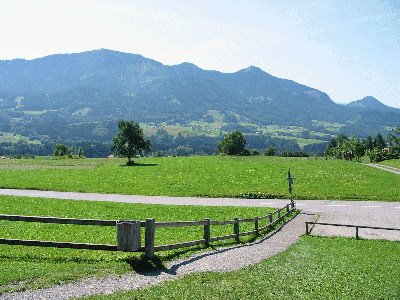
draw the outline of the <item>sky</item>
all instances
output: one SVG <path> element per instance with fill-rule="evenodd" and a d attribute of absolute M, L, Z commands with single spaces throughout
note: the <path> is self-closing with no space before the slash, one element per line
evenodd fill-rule
<path fill-rule="evenodd" d="M 386 105 L 400 108 L 400 0 L 263 0 L 244 1 L 156 0 L 0 0 L 0 26 L 1 30 L 0 61 L 18 58 L 33 59 L 53 54 L 83 52 L 102 48 L 141 55 L 168 65 L 190 62 L 204 69 L 230 73 L 255 65 L 273 76 L 292 80 L 327 93 L 334 102 L 348 103 L 371 95 Z"/>

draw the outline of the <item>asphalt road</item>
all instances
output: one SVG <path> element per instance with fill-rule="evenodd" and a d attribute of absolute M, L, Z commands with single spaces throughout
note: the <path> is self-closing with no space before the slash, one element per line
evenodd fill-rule
<path fill-rule="evenodd" d="M 347 201 L 311 200 L 296 200 L 296 206 L 303 211 L 315 213 L 319 215 L 318 221 L 321 222 L 395 228 L 400 228 L 400 202 Z M 225 206 L 276 207 L 282 207 L 290 202 L 289 200 L 267 199 L 248 199 L 226 198 L 203 198 L 181 197 L 148 196 L 134 195 L 103 194 L 87 193 L 61 192 L 28 190 L 0 189 L 0 195 L 9 195 L 78 200 L 102 201 L 155 204 L 186 205 Z M 316 225 L 312 233 L 318 235 L 331 235 L 355 236 L 355 228 L 350 228 Z M 392 240 L 400 241 L 400 231 L 389 231 L 366 229 L 360 229 L 360 237 L 365 238 L 382 238 Z"/>

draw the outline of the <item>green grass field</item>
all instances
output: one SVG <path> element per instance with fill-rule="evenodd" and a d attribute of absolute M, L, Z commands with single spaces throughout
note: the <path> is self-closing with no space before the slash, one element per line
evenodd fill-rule
<path fill-rule="evenodd" d="M 339 160 L 315 158 L 288 158 L 259 156 L 248 157 L 209 156 L 207 157 L 173 157 L 136 159 L 137 165 L 129 167 L 125 166 L 126 159 L 64 159 L 60 160 L 46 159 L 0 161 L 0 188 L 9 188 L 86 192 L 152 195 L 222 197 L 257 198 L 288 198 L 287 185 L 287 172 L 290 167 L 295 180 L 293 195 L 295 199 L 325 199 L 391 201 L 400 201 L 400 182 L 398 175 L 358 163 Z"/>
<path fill-rule="evenodd" d="M 284 252 L 260 263 L 234 272 L 220 273 L 200 273 L 187 275 L 180 279 L 163 283 L 137 291 L 110 295 L 92 296 L 87 299 L 236 299 L 400 299 L 400 293 L 400 243 L 381 240 L 359 240 L 347 238 L 329 238 L 309 236 L 303 236 L 300 241 Z"/>
<path fill-rule="evenodd" d="M 72 281 L 91 276 L 105 276 L 111 273 L 119 274 L 141 268 L 141 254 L 118 252 L 51 248 L 20 246 L 0 245 L 0 294 L 6 291 L 40 287 Z M 0 214 L 59 217 L 72 218 L 116 220 L 144 220 L 148 218 L 154 218 L 158 221 L 196 221 L 208 218 L 215 220 L 231 220 L 236 217 L 241 218 L 251 218 L 265 215 L 275 210 L 271 208 L 253 207 L 214 207 L 153 205 L 49 199 L 24 197 L 0 196 L 1 209 Z M 79 243 L 116 244 L 116 231 L 114 227 L 67 225 L 19 222 L 0 221 L 0 238 L 72 242 Z M 202 239 L 203 227 L 157 228 L 155 243 L 159 245 Z M 157 257 L 161 262 L 206 249 L 202 246 L 156 253 Z M 211 231 L 212 236 L 224 235 L 233 233 L 233 226 L 212 226 Z M 240 229 L 244 231 L 249 231 L 255 229 L 251 223 L 243 223 Z M 225 242 L 213 243 L 213 247 L 234 244 L 234 239 Z M 254 236 L 249 236 L 240 240 L 244 242 L 250 240 Z"/>

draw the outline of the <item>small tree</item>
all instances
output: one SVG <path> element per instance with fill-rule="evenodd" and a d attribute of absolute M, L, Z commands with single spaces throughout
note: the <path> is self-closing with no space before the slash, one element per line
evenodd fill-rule
<path fill-rule="evenodd" d="M 54 156 L 71 156 L 72 152 L 72 150 L 65 145 L 63 144 L 56 144 L 55 147 L 54 152 Z"/>
<path fill-rule="evenodd" d="M 264 155 L 267 156 L 274 156 L 276 152 L 275 148 L 271 145 L 264 151 Z"/>
<path fill-rule="evenodd" d="M 83 148 L 80 146 L 79 145 L 78 152 L 78 156 L 81 157 L 82 157 L 83 153 Z"/>
<path fill-rule="evenodd" d="M 230 155 L 241 155 L 243 154 L 245 149 L 246 141 L 243 135 L 239 130 L 232 132 L 225 136 L 223 140 L 217 145 L 219 154 L 220 153 L 224 153 Z"/>
<path fill-rule="evenodd" d="M 128 165 L 132 165 L 131 158 L 138 153 L 145 153 L 151 150 L 151 145 L 150 140 L 144 140 L 143 131 L 140 127 L 138 123 L 134 123 L 131 121 L 126 121 L 122 120 L 118 122 L 119 133 L 112 140 L 113 143 L 111 147 L 111 151 L 114 151 L 116 155 L 128 158 Z"/>
<path fill-rule="evenodd" d="M 382 149 L 386 147 L 387 145 L 387 144 L 382 135 L 379 131 L 374 140 L 374 146 L 377 148 Z"/>

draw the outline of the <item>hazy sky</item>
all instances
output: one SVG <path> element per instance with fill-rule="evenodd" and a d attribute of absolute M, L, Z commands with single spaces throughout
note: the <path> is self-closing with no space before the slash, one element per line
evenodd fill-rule
<path fill-rule="evenodd" d="M 278 0 L 230 1 L 224 0 L 202 1 L 185 0 L 181 1 L 91 0 L 0 0 L 0 23 L 1 33 L 0 60 L 19 58 L 31 59 L 57 53 L 72 53 L 104 48 L 142 55 L 169 65 L 190 62 L 204 69 L 232 72 L 254 65 L 275 76 L 293 80 L 325 92 L 336 102 L 346 103 L 371 95 L 387 105 L 400 108 L 400 0 Z"/>

